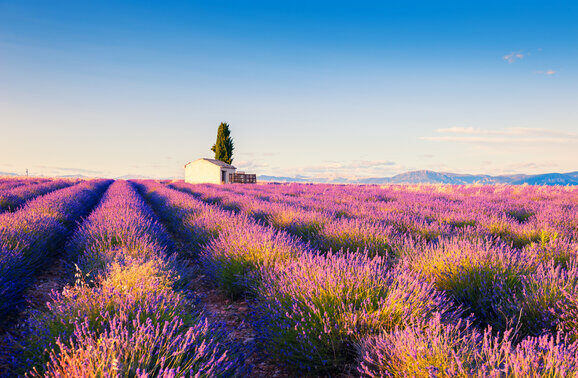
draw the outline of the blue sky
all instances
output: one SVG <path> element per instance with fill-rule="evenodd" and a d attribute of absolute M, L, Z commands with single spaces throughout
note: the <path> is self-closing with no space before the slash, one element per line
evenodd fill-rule
<path fill-rule="evenodd" d="M 209 155 L 219 122 L 229 121 L 236 144 L 235 166 L 262 174 L 343 177 L 387 176 L 414 169 L 500 174 L 517 172 L 534 173 L 578 170 L 578 3 L 571 1 L 479 1 L 432 2 L 416 1 L 375 2 L 305 1 L 106 2 L 0 0 L 0 172 L 21 172 L 28 167 L 32 173 L 50 175 L 74 173 L 113 176 L 136 174 L 169 177 L 181 175 L 184 162 Z"/>

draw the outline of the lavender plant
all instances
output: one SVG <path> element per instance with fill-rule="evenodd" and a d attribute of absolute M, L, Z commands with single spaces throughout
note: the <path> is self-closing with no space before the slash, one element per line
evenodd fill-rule
<path fill-rule="evenodd" d="M 34 282 L 35 276 L 49 261 L 63 243 L 66 237 L 72 230 L 77 219 L 88 212 L 96 202 L 110 182 L 105 180 L 95 180 L 86 182 L 45 195 L 30 202 L 17 212 L 0 214 L 0 327 L 10 323 L 13 315 L 22 308 L 22 293 Z"/>
<path fill-rule="evenodd" d="M 74 181 L 62 180 L 55 180 L 53 181 L 34 183 L 27 185 L 16 185 L 18 186 L 0 189 L 0 213 L 7 210 L 13 210 L 20 206 L 28 200 L 46 194 L 55 190 L 67 187 L 75 183 Z"/>
<path fill-rule="evenodd" d="M 321 255 L 308 253 L 299 256 L 296 260 L 261 269 L 261 281 L 256 289 L 256 326 L 260 340 L 272 356 L 293 368 L 317 372 L 343 369 L 355 357 L 353 343 L 363 336 L 389 329 L 402 324 L 410 324 L 417 319 L 428 318 L 439 312 L 443 318 L 456 320 L 461 313 L 451 301 L 431 285 L 408 273 L 390 272 L 386 261 L 379 257 L 370 258 L 358 253 Z"/>
<path fill-rule="evenodd" d="M 189 273 L 171 251 L 170 238 L 153 213 L 129 183 L 118 181 L 112 185 L 100 204 L 73 237 L 68 245 L 71 256 L 78 255 L 80 266 L 91 268 L 92 278 L 88 283 L 85 274 L 80 275 L 76 283 L 54 294 L 46 309 L 35 310 L 20 328 L 20 339 L 13 347 L 17 358 L 14 364 L 17 372 L 28 372 L 33 375 L 63 376 L 82 372 L 89 375 L 125 375 L 129 376 L 163 374 L 201 375 L 206 372 L 226 376 L 244 372 L 245 364 L 237 345 L 228 340 L 220 325 L 208 321 L 193 297 L 183 290 L 183 274 Z"/>
<path fill-rule="evenodd" d="M 516 344 L 512 343 L 512 331 L 508 330 L 504 334 L 494 336 L 490 329 L 480 332 L 467 323 L 460 322 L 449 324 L 442 322 L 437 316 L 426 322 L 404 328 L 397 328 L 392 332 L 370 337 L 359 343 L 359 363 L 356 371 L 363 377 L 398 377 L 417 376 L 454 377 L 567 377 L 578 375 L 578 343 L 570 343 L 560 333 L 556 336 L 546 335 L 538 337 L 529 337 Z"/>
<path fill-rule="evenodd" d="M 410 258 L 409 266 L 423 277 L 434 284 L 437 289 L 447 293 L 458 303 L 462 304 L 466 310 L 475 314 L 476 321 L 482 326 L 490 325 L 497 330 L 504 331 L 513 325 L 521 310 L 517 301 L 511 301 L 510 298 L 519 298 L 523 290 L 525 277 L 534 269 L 534 264 L 529 257 L 518 251 L 510 250 L 503 246 L 497 246 L 487 242 L 472 242 L 453 239 L 444 241 L 421 252 L 416 252 Z"/>

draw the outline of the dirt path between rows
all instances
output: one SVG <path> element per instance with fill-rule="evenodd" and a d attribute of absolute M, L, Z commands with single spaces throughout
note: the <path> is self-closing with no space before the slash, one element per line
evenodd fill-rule
<path fill-rule="evenodd" d="M 245 357 L 245 362 L 252 368 L 249 377 L 290 377 L 296 374 L 291 374 L 269 358 L 259 347 L 256 342 L 256 333 L 249 320 L 249 305 L 246 300 L 240 299 L 232 300 L 205 275 L 202 267 L 196 258 L 188 258 L 187 262 L 193 273 L 188 288 L 200 301 L 209 319 L 214 322 L 223 324 L 231 340 L 238 343 L 241 347 L 241 351 Z M 155 214 L 175 243 L 176 252 L 181 256 L 196 255 L 189 252 L 190 244 L 182 236 L 178 230 L 170 227 L 170 221 L 165 219 L 141 187 L 137 185 L 137 190 Z"/>
<path fill-rule="evenodd" d="M 255 340 L 255 332 L 249 320 L 249 304 L 244 300 L 231 300 L 204 275 L 200 266 L 195 261 L 191 261 L 191 266 L 195 271 L 194 277 L 190 283 L 190 288 L 198 296 L 206 310 L 208 316 L 212 321 L 224 323 L 228 334 L 231 338 L 240 344 L 247 363 L 253 368 L 249 377 L 288 377 L 293 376 L 268 358 L 258 347 Z"/>

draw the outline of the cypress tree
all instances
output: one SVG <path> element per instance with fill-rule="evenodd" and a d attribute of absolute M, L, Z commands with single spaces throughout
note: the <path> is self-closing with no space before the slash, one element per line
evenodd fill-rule
<path fill-rule="evenodd" d="M 230 131 L 229 126 L 226 122 L 223 122 L 219 125 L 216 142 L 211 149 L 215 154 L 215 159 L 222 161 L 228 164 L 232 164 L 233 159 L 233 155 L 234 145 L 233 140 L 230 135 Z"/>

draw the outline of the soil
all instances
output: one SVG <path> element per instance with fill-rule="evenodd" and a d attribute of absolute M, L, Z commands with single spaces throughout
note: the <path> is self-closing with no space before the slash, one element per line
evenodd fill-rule
<path fill-rule="evenodd" d="M 193 261 L 192 266 L 198 273 L 191 282 L 190 287 L 199 297 L 206 310 L 207 314 L 212 321 L 224 323 L 228 333 L 232 339 L 236 341 L 243 346 L 247 364 L 251 366 L 252 370 L 249 377 L 288 377 L 295 376 L 286 371 L 260 351 L 255 342 L 255 332 L 250 323 L 248 318 L 249 314 L 249 304 L 244 300 L 233 300 L 227 297 L 225 293 L 210 282 L 209 278 L 202 274 L 199 266 Z"/>

